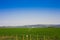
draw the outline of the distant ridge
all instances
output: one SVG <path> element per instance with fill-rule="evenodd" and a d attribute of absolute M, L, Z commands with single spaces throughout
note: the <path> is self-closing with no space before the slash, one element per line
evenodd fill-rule
<path fill-rule="evenodd" d="M 30 25 L 18 26 L 0 26 L 0 28 L 52 28 L 50 27 L 55 28 L 60 28 L 60 24 L 56 24 L 58 25 L 54 24 L 47 25 L 43 24 L 37 24 L 35 25 Z"/>

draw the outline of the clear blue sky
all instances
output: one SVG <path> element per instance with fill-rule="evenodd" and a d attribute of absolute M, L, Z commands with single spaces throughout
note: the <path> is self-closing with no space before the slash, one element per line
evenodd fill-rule
<path fill-rule="evenodd" d="M 60 24 L 60 0 L 0 0 L 0 25 L 5 26 L 11 26 L 20 25 L 24 25 L 37 24 Z"/>

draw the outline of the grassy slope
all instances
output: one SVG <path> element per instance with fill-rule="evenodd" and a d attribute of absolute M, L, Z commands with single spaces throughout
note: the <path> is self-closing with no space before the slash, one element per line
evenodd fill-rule
<path fill-rule="evenodd" d="M 27 34 L 30 35 L 30 34 L 34 37 L 36 37 L 34 36 L 38 34 L 40 36 L 45 36 L 43 35 L 52 37 L 57 36 L 60 38 L 60 28 L 0 28 L 0 36 L 3 35 L 16 35 L 16 34 L 20 36 L 24 35 L 22 34 L 27 35 Z"/>
<path fill-rule="evenodd" d="M 44 35 L 42 34 L 47 35 L 59 35 L 60 33 L 60 28 L 0 28 L 0 35 L 6 34 L 4 35 L 8 35 L 12 34 L 10 35 L 19 34 L 17 35 L 24 34 L 39 34 Z"/>

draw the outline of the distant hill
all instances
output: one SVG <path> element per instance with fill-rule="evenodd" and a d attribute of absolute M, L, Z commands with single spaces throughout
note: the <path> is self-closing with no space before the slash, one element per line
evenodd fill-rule
<path fill-rule="evenodd" d="M 60 25 L 45 25 L 41 24 L 37 24 L 35 25 L 30 25 L 18 26 L 0 26 L 0 28 L 60 28 Z"/>

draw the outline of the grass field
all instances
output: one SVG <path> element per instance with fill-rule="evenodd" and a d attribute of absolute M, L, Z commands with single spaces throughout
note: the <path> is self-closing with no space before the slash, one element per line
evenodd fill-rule
<path fill-rule="evenodd" d="M 16 35 L 18 39 L 12 39 L 14 38 L 10 39 L 4 39 L 5 40 L 60 40 L 60 28 L 0 28 L 0 37 L 5 36 L 12 36 L 16 37 Z M 1 37 L 0 39 L 1 40 Z M 2 40 L 3 40 L 3 39 L 2 39 Z"/>

